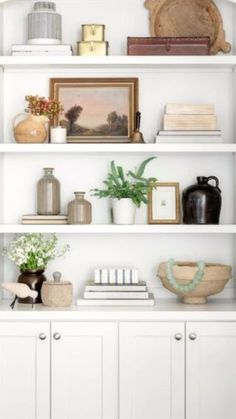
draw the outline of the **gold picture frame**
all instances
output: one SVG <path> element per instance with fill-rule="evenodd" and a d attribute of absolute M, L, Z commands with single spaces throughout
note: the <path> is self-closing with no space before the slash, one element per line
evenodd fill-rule
<path fill-rule="evenodd" d="M 66 126 L 67 130 L 67 142 L 72 143 L 130 143 L 135 127 L 135 120 L 138 109 L 138 78 L 52 78 L 50 81 L 50 97 L 60 101 L 64 109 L 63 113 L 53 121 L 54 125 L 59 125 Z"/>
<path fill-rule="evenodd" d="M 156 182 L 151 188 L 148 194 L 148 224 L 180 224 L 180 192 L 179 183 L 162 183 Z"/>

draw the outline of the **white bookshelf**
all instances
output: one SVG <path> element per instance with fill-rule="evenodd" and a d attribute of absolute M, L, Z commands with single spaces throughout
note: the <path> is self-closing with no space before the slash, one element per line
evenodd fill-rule
<path fill-rule="evenodd" d="M 134 56 L 116 55 L 118 56 L 96 57 L 71 56 L 65 57 L 39 57 L 35 56 L 31 57 L 9 56 L 4 56 L 0 57 L 0 65 L 3 70 L 19 70 L 26 68 L 39 68 L 51 66 L 55 67 L 80 68 L 99 68 L 116 69 L 120 67 L 133 68 L 156 69 L 165 67 L 178 68 L 185 67 L 194 69 L 197 67 L 215 70 L 224 68 L 233 70 L 236 66 L 236 55 L 199 56 L 145 56 Z"/>
<path fill-rule="evenodd" d="M 156 154 L 161 153 L 236 153 L 236 144 L 154 144 L 99 144 L 15 144 L 0 144 L 0 153 L 17 153 L 21 154 L 28 153 L 67 153 L 96 153 L 100 154 L 107 153 L 118 153 L 141 154 L 152 153 Z"/>
<path fill-rule="evenodd" d="M 201 234 L 205 235 L 212 234 L 236 234 L 236 225 L 136 225 L 105 225 L 107 224 L 99 225 L 26 225 L 15 224 L 11 225 L 0 225 L 0 233 L 7 234 L 20 233 L 47 233 L 70 234 L 100 234 L 104 235 L 111 234 L 115 235 L 124 234 L 140 235 L 141 234 L 153 235 L 162 234 Z"/>
<path fill-rule="evenodd" d="M 96 7 L 91 7 L 92 1 L 76 0 L 57 0 L 57 9 L 63 16 L 63 36 L 65 43 L 71 43 L 75 49 L 76 41 L 80 39 L 80 25 L 88 21 L 100 21 L 106 25 L 106 37 L 111 46 L 109 57 L 15 57 L 9 56 L 11 43 L 25 43 L 25 17 L 31 9 L 33 0 L 8 1 L 0 6 L 1 31 L 0 56 L 0 242 L 1 247 L 16 233 L 32 232 L 57 233 L 61 242 L 71 244 L 71 254 L 64 260 L 55 261 L 49 268 L 48 277 L 55 270 L 59 270 L 74 283 L 75 293 L 82 290 L 83 283 L 90 278 L 93 268 L 97 266 L 120 265 L 129 265 L 137 267 L 157 297 L 171 297 L 155 278 L 158 263 L 173 257 L 177 260 L 203 260 L 235 265 L 236 221 L 236 173 L 235 169 L 236 155 L 236 35 L 234 20 L 236 5 L 225 0 L 215 0 L 223 16 L 227 41 L 232 42 L 233 48 L 231 55 L 174 57 L 126 57 L 126 36 L 148 36 L 148 15 L 143 6 L 144 0 L 124 0 L 124 6 L 112 0 L 96 0 Z M 16 144 L 13 139 L 12 119 L 25 108 L 24 96 L 28 94 L 49 95 L 49 79 L 53 77 L 139 77 L 140 109 L 142 113 L 142 130 L 147 144 L 142 145 L 128 144 L 70 144 L 62 145 L 40 144 Z M 117 226 L 108 224 L 110 218 L 109 201 L 89 197 L 90 189 L 101 186 L 109 167 L 109 162 L 113 159 L 128 168 L 133 167 L 151 155 L 158 157 L 148 168 L 147 174 L 156 176 L 160 182 L 180 182 L 181 191 L 193 183 L 197 175 L 218 176 L 223 194 L 221 224 L 217 226 L 163 225 L 147 225 L 147 212 L 144 206 L 137 213 L 137 224 L 133 226 Z M 85 190 L 93 206 L 93 224 L 88 226 L 25 226 L 20 224 L 22 214 L 35 213 L 36 182 L 42 174 L 42 167 L 55 167 L 55 174 L 62 184 L 62 213 L 66 212 L 67 203 L 73 199 L 74 190 Z M 214 103 L 224 141 L 220 144 L 157 144 L 153 142 L 157 132 L 161 127 L 164 105 L 169 102 Z M 0 274 L 3 281 L 16 278 L 17 272 L 7 260 L 0 259 Z M 219 298 L 234 298 L 234 284 L 232 280 Z"/>

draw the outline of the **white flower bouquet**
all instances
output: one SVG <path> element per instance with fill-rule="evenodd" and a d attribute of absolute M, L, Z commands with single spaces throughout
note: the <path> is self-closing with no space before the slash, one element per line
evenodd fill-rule
<path fill-rule="evenodd" d="M 21 272 L 34 271 L 45 270 L 45 269 L 50 261 L 55 259 L 55 258 L 64 256 L 70 249 L 69 245 L 65 245 L 58 249 L 58 239 L 56 235 L 52 234 L 47 238 L 40 234 L 32 233 L 34 234 L 24 234 L 16 237 L 13 241 L 11 241 L 8 247 L 4 249 L 4 253 L 8 256 L 10 260 L 14 262 Z"/>

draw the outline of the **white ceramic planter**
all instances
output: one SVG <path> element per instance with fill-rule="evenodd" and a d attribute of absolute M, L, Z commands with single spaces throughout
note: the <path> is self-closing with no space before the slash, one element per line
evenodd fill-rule
<path fill-rule="evenodd" d="M 114 199 L 112 200 L 113 220 L 114 224 L 123 225 L 130 225 L 135 223 L 136 207 L 132 200 L 127 198 L 122 198 L 124 199 Z"/>

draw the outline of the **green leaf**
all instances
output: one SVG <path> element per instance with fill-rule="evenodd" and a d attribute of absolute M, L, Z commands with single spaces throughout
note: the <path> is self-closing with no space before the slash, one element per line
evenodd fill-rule
<path fill-rule="evenodd" d="M 113 176 L 118 177 L 117 169 L 116 168 L 115 163 L 113 160 L 111 163 L 111 169 Z"/>
<path fill-rule="evenodd" d="M 125 182 L 125 178 L 123 168 L 120 166 L 117 167 L 118 173 L 122 181 Z"/>
<path fill-rule="evenodd" d="M 140 166 L 136 174 L 136 175 L 138 178 L 142 177 L 143 174 L 147 165 L 148 165 L 148 163 L 157 158 L 155 157 L 151 157 L 147 159 L 140 165 Z"/>

